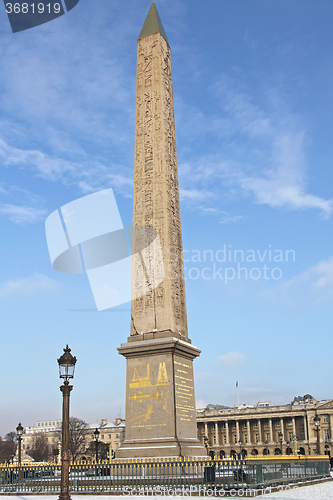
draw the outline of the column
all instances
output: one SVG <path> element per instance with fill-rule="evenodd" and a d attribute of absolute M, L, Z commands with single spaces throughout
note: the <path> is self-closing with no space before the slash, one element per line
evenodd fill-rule
<path fill-rule="evenodd" d="M 250 444 L 251 442 L 251 433 L 250 422 L 251 421 L 247 420 L 247 443 Z"/>
<path fill-rule="evenodd" d="M 218 422 L 215 422 L 215 435 L 216 445 L 219 445 L 218 427 Z"/>
<path fill-rule="evenodd" d="M 285 440 L 284 427 L 284 422 L 283 418 L 280 418 L 280 431 L 282 435 L 282 439 L 284 443 Z"/>
<path fill-rule="evenodd" d="M 308 416 L 308 425 L 309 445 L 309 455 L 314 455 L 316 454 L 317 444 L 317 434 L 314 428 L 315 427 L 314 425 L 313 418 L 315 415 L 315 413 L 309 412 L 307 416 Z"/>
<path fill-rule="evenodd" d="M 273 440 L 273 433 L 272 420 L 270 417 L 269 422 L 269 436 L 270 436 L 269 440 L 272 444 Z"/>
<path fill-rule="evenodd" d="M 239 421 L 236 421 L 236 443 L 238 443 L 240 439 L 239 426 Z"/>
<path fill-rule="evenodd" d="M 228 445 L 230 444 L 229 433 L 229 425 L 228 421 L 225 422 L 226 436 L 226 444 Z"/>
<path fill-rule="evenodd" d="M 258 419 L 258 438 L 259 436 L 258 444 L 262 444 L 262 436 L 261 421 L 262 420 Z"/>
<path fill-rule="evenodd" d="M 292 423 L 293 435 L 294 433 L 296 437 L 296 430 L 295 417 L 292 417 Z"/>
<path fill-rule="evenodd" d="M 204 423 L 205 431 L 204 432 L 206 437 L 208 438 L 208 427 L 207 422 Z"/>
<path fill-rule="evenodd" d="M 304 416 L 304 435 L 305 441 L 308 441 L 308 421 L 306 413 Z"/>

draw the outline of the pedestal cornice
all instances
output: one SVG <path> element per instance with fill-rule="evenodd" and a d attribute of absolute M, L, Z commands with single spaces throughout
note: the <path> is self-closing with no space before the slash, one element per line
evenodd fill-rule
<path fill-rule="evenodd" d="M 121 345 L 118 349 L 118 352 L 126 358 L 142 356 L 150 356 L 156 354 L 160 354 L 173 353 L 178 354 L 185 358 L 192 360 L 199 356 L 201 352 L 197 347 L 176 337 L 166 337 L 166 338 L 146 340 L 142 340 L 137 342 L 132 341 Z"/>

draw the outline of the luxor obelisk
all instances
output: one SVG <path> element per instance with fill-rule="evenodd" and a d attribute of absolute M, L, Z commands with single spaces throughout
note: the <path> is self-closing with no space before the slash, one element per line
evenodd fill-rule
<path fill-rule="evenodd" d="M 126 409 L 126 421 L 125 440 L 116 454 L 116 458 L 141 457 L 196 456 L 206 455 L 206 451 L 197 438 L 194 386 L 192 362 L 201 353 L 188 339 L 179 197 L 170 49 L 166 35 L 154 2 L 153 2 L 138 39 L 137 52 L 137 70 L 133 218 L 133 248 L 131 337 L 118 350 L 127 360 Z M 135 227 L 151 227 L 158 233 L 159 245 L 150 247 L 146 260 L 147 268 L 158 276 L 164 273 L 164 279 L 157 281 L 158 286 L 149 286 L 142 259 L 135 253 L 137 248 L 142 248 L 142 232 L 135 233 Z"/>

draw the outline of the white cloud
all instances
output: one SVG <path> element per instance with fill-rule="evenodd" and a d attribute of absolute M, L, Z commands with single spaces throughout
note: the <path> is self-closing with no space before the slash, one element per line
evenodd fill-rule
<path fill-rule="evenodd" d="M 96 189 L 89 184 L 88 182 L 84 181 L 79 181 L 78 184 L 79 189 L 85 194 L 89 194 L 99 190 L 99 188 L 96 188 Z"/>
<path fill-rule="evenodd" d="M 20 225 L 26 223 L 34 223 L 39 221 L 45 218 L 46 214 L 46 210 L 40 209 L 35 208 L 27 206 L 20 206 L 9 204 L 0 204 L 0 213 L 6 216 L 10 220 L 15 223 Z"/>
<path fill-rule="evenodd" d="M 221 224 L 224 224 L 235 223 L 245 218 L 241 215 L 229 215 L 226 213 L 224 213 L 221 220 L 220 221 Z"/>
<path fill-rule="evenodd" d="M 180 176 L 184 194 L 194 192 L 193 198 L 207 202 L 204 192 L 209 192 L 216 199 L 216 204 L 220 209 L 225 201 L 239 200 L 241 196 L 251 197 L 255 203 L 273 207 L 294 210 L 318 209 L 326 219 L 333 213 L 333 200 L 323 198 L 309 191 L 306 174 L 308 168 L 305 145 L 308 140 L 303 124 L 286 107 L 282 97 L 271 88 L 268 96 L 254 97 L 250 91 L 239 90 L 237 84 L 223 76 L 220 81 L 210 87 L 217 104 L 215 114 L 202 114 L 199 124 L 199 130 L 193 129 L 193 153 L 186 155 L 188 161 L 180 164 Z M 195 141 L 199 142 L 204 136 L 207 155 L 195 157 L 196 146 Z M 195 112 L 189 108 L 189 116 L 182 108 L 183 127 L 191 127 L 192 117 Z M 186 108 L 186 104 L 181 103 L 181 107 Z"/>
<path fill-rule="evenodd" d="M 45 179 L 76 186 L 85 194 L 111 186 L 127 197 L 132 190 L 132 160 L 135 102 L 135 54 L 131 45 L 141 7 L 132 2 L 124 24 L 117 21 L 112 10 L 103 7 L 97 16 L 89 2 L 80 7 L 70 22 L 67 15 L 57 21 L 57 30 L 45 33 L 42 28 L 38 34 L 44 42 L 36 45 L 33 37 L 27 35 L 4 42 L 2 49 L 2 68 L 0 83 L 2 90 L 0 132 L 0 156 L 4 165 L 19 168 L 28 167 Z M 220 209 L 226 199 L 250 196 L 256 203 L 278 208 L 284 207 L 291 210 L 319 209 L 326 218 L 333 212 L 333 202 L 310 192 L 306 182 L 305 132 L 285 106 L 281 97 L 270 88 L 271 102 L 266 102 L 259 88 L 258 96 L 229 78 L 222 76 L 208 89 L 214 101 L 214 109 L 211 113 L 176 95 L 178 124 L 177 133 L 183 140 L 186 162 L 178 165 L 182 188 L 180 194 L 186 204 L 203 211 L 212 200 Z M 238 222 L 240 215 L 229 219 L 223 216 L 221 223 Z M 202 67 L 191 67 L 191 73 L 201 75 Z M 81 38 L 83 25 L 90 36 Z M 113 53 L 104 49 L 111 46 L 115 47 Z M 197 58 L 190 63 L 197 64 Z M 79 36 L 80 44 L 75 43 Z"/>
<path fill-rule="evenodd" d="M 221 363 L 227 366 L 233 366 L 242 364 L 245 360 L 246 358 L 244 354 L 243 353 L 231 351 L 227 354 L 223 355 L 218 358 L 220 363 Z"/>
<path fill-rule="evenodd" d="M 262 176 L 252 177 L 240 174 L 239 178 L 241 186 L 244 190 L 252 193 L 255 197 L 257 203 L 269 205 L 273 207 L 287 207 L 293 209 L 308 209 L 315 208 L 320 209 L 325 217 L 329 217 L 333 210 L 333 200 L 325 200 L 317 196 L 306 193 L 304 159 L 304 133 L 293 133 L 289 132 L 276 137 L 273 141 L 274 153 L 273 155 L 274 167 L 261 175 Z"/>
<path fill-rule="evenodd" d="M 0 140 L 0 158 L 2 159 L 3 165 L 8 167 L 13 166 L 17 166 L 21 167 L 28 166 L 39 173 L 40 176 L 54 181 L 66 173 L 67 174 L 76 170 L 79 165 L 60 158 L 53 158 L 43 152 L 36 150 L 26 150 L 11 146 L 1 139 Z"/>
<path fill-rule="evenodd" d="M 269 289 L 265 290 L 264 294 L 274 299 L 280 298 L 281 300 L 286 301 L 289 306 L 294 306 L 297 302 L 303 306 L 308 303 L 312 306 L 319 304 L 330 302 L 333 300 L 333 256 L 323 260 L 308 268 L 298 275 L 287 281 Z"/>
<path fill-rule="evenodd" d="M 133 185 L 133 178 L 131 177 L 127 177 L 121 174 L 111 174 L 108 176 L 111 181 L 113 186 L 117 188 L 121 188 L 125 186 L 129 186 L 132 187 Z"/>
<path fill-rule="evenodd" d="M 321 293 L 333 292 L 333 257 L 329 257 L 328 259 L 321 261 L 305 270 L 304 272 L 290 280 L 282 286 L 287 289 L 291 289 L 297 286 L 309 286 L 312 290 L 316 292 Z"/>
<path fill-rule="evenodd" d="M 27 168 L 36 173 L 36 175 L 50 181 L 59 181 L 66 185 L 75 185 L 85 194 L 111 187 L 126 195 L 132 190 L 133 180 L 131 177 L 124 175 L 127 171 L 126 167 L 120 165 L 112 164 L 107 167 L 100 163 L 95 161 L 83 161 L 79 163 L 67 160 L 63 158 L 53 157 L 38 150 L 22 149 L 10 145 L 0 138 L 0 158 L 4 166 L 11 167 Z M 125 173 L 109 173 L 114 169 Z M 22 192 L 26 191 L 19 188 L 14 189 Z"/>
<path fill-rule="evenodd" d="M 197 399 L 196 402 L 196 407 L 197 409 L 201 409 L 206 408 L 207 404 L 208 405 L 207 401 L 206 401 L 202 399 Z"/>
<path fill-rule="evenodd" d="M 55 281 L 49 278 L 43 274 L 36 273 L 32 276 L 15 280 L 10 280 L 0 286 L 0 297 L 3 298 L 19 294 L 23 294 L 23 295 L 35 293 L 42 292 L 52 291 L 58 288 L 59 284 Z"/>
<path fill-rule="evenodd" d="M 193 201 L 201 201 L 208 198 L 211 198 L 214 194 L 209 191 L 194 189 L 185 189 L 181 188 L 180 191 L 180 198 L 183 199 Z"/>

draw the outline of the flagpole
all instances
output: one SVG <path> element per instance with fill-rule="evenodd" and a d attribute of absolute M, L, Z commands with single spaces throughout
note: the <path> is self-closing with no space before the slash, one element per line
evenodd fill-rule
<path fill-rule="evenodd" d="M 238 408 L 240 404 L 239 401 L 239 385 L 237 380 L 236 383 L 237 392 L 238 404 Z"/>

